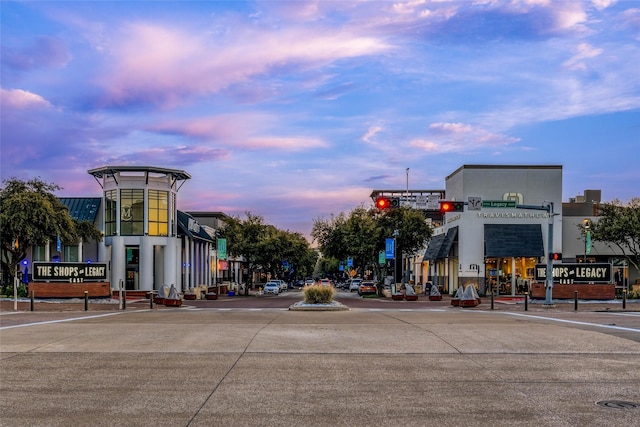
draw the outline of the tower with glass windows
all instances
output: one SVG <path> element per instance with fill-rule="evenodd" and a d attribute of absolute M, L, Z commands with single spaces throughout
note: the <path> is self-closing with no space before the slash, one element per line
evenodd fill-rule
<path fill-rule="evenodd" d="M 149 291 L 165 285 L 175 284 L 178 288 L 181 281 L 180 241 L 177 236 L 178 225 L 177 210 L 177 193 L 181 187 L 191 176 L 183 170 L 141 166 L 105 166 L 88 171 L 102 187 L 104 200 L 104 223 L 102 227 L 104 238 L 99 247 L 99 259 L 107 261 L 110 266 L 110 279 L 112 288 L 119 288 L 120 284 L 127 290 L 142 290 Z"/>

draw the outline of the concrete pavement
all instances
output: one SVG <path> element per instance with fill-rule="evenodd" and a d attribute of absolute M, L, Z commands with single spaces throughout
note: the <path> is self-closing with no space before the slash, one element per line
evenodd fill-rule
<path fill-rule="evenodd" d="M 23 322 L 0 329 L 0 390 L 4 399 L 0 409 L 0 423 L 4 426 L 132 425 L 177 426 L 421 426 L 522 425 L 551 426 L 597 425 L 640 425 L 640 318 L 637 313 L 623 313 L 626 324 L 615 329 L 620 313 L 597 313 L 610 319 L 597 321 L 546 318 L 480 310 L 359 308 L 338 312 L 295 312 L 282 308 L 224 308 L 140 309 L 108 313 L 84 312 L 70 313 L 44 323 L 30 325 Z"/>

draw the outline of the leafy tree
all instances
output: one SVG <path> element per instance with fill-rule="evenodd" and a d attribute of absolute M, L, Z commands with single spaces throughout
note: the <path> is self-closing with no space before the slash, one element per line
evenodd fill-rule
<path fill-rule="evenodd" d="M 28 249 L 34 246 L 46 244 L 59 236 L 63 244 L 77 244 L 81 239 L 101 241 L 103 235 L 90 222 L 80 222 L 72 219 L 68 210 L 52 192 L 62 189 L 54 184 L 44 182 L 38 178 L 27 181 L 23 181 L 16 178 L 11 178 L 3 181 L 3 186 L 0 190 L 0 241 L 1 253 L 0 257 L 3 272 L 10 276 L 15 275 L 21 261 L 26 258 Z M 3 292 L 6 288 L 8 281 L 3 281 Z"/>
<path fill-rule="evenodd" d="M 595 221 L 589 222 L 593 240 L 604 242 L 610 245 L 618 247 L 636 269 L 640 269 L 640 198 L 633 198 L 630 202 L 625 205 L 621 201 L 616 199 L 610 203 L 604 203 L 599 205 L 599 215 Z"/>
<path fill-rule="evenodd" d="M 382 276 L 378 260 L 379 252 L 385 249 L 385 239 L 391 237 L 397 229 L 396 243 L 403 254 L 410 255 L 423 248 L 426 242 L 432 236 L 432 230 L 421 211 L 403 207 L 386 210 L 380 213 L 376 208 L 368 209 L 361 206 L 347 214 L 341 213 L 328 219 L 315 219 L 311 234 L 318 244 L 323 256 L 344 259 L 351 257 L 360 271 L 370 268 L 376 271 L 378 278 Z"/>
<path fill-rule="evenodd" d="M 307 269 L 316 262 L 308 243 L 301 234 L 287 231 L 280 230 L 273 226 L 265 223 L 262 217 L 246 212 L 244 219 L 238 218 L 231 218 L 221 230 L 220 237 L 227 238 L 228 253 L 235 257 L 241 257 L 245 263 L 248 271 L 249 281 L 245 294 L 248 294 L 248 289 L 252 282 L 255 272 L 260 271 L 271 273 L 274 277 L 289 278 L 282 262 L 286 261 L 295 268 L 300 265 Z"/>

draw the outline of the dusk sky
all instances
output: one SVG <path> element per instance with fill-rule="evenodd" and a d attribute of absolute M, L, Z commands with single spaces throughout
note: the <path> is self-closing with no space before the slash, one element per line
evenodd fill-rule
<path fill-rule="evenodd" d="M 603 201 L 640 197 L 640 1 L 464 0 L 416 0 L 408 1 L 200 1 L 168 2 L 81 1 L 1 2 L 1 178 L 40 179 L 62 186 L 59 197 L 101 196 L 101 188 L 87 170 L 102 166 L 138 165 L 181 169 L 193 176 L 178 192 L 178 208 L 185 211 L 220 211 L 236 217 L 247 211 L 264 217 L 268 224 L 308 235 L 314 220 L 370 204 L 371 190 L 405 189 L 408 172 L 409 189 L 444 189 L 445 177 L 464 164 L 550 164 L 563 166 L 563 201 L 583 193 L 584 189 L 601 189 Z"/>

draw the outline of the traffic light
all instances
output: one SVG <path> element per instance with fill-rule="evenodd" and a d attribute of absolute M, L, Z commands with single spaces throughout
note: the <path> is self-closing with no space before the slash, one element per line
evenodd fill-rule
<path fill-rule="evenodd" d="M 394 198 L 384 197 L 381 196 L 376 199 L 376 207 L 380 210 L 384 210 L 390 208 L 395 208 L 399 206 L 399 200 L 398 198 Z"/>
<path fill-rule="evenodd" d="M 562 253 L 551 253 L 550 255 L 550 259 L 553 261 L 558 261 L 562 260 Z"/>
<path fill-rule="evenodd" d="M 440 212 L 443 214 L 450 212 L 463 212 L 464 210 L 464 202 L 452 201 L 440 201 Z"/>

